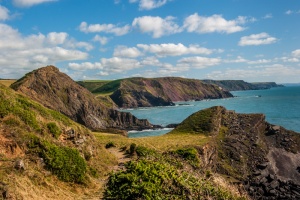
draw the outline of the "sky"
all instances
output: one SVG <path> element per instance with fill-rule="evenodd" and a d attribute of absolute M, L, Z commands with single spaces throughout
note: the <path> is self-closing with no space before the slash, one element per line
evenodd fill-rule
<path fill-rule="evenodd" d="M 111 80 L 130 77 L 163 77 L 170 76 L 200 79 L 229 80 L 244 80 L 250 82 L 274 81 L 278 83 L 300 83 L 300 0 L 0 0 L 0 78 L 9 78 L 16 79 L 35 69 L 49 65 L 54 65 L 75 80 Z"/>

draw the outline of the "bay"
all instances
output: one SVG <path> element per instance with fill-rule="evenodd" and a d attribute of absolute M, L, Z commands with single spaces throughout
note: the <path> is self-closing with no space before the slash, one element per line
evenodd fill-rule
<path fill-rule="evenodd" d="M 285 127 L 287 129 L 295 131 L 300 133 L 300 86 L 289 86 L 287 87 L 283 87 L 273 88 L 266 90 L 235 91 L 231 93 L 236 97 L 232 98 L 200 101 L 180 102 L 176 102 L 176 106 L 164 107 L 160 107 L 142 108 L 122 110 L 122 111 L 129 112 L 141 119 L 148 119 L 152 124 L 156 124 L 164 126 L 174 123 L 179 123 L 181 122 L 190 115 L 200 110 L 214 106 L 223 106 L 229 110 L 234 110 L 239 113 L 261 113 L 265 114 L 267 122 Z M 170 129 L 163 129 L 159 130 L 151 130 L 129 132 L 129 137 L 143 137 L 161 135 L 170 131 Z"/>

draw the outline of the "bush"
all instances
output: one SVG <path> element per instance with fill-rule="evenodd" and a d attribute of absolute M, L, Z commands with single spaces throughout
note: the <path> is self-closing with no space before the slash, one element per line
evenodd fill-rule
<path fill-rule="evenodd" d="M 47 124 L 47 127 L 50 133 L 56 138 L 58 138 L 60 136 L 61 132 L 60 128 L 55 124 L 57 123 L 51 122 Z"/>
<path fill-rule="evenodd" d="M 184 159 L 188 161 L 189 161 L 189 162 L 192 166 L 196 167 L 200 164 L 199 163 L 198 153 L 196 149 L 191 147 L 192 148 L 183 148 L 177 149 L 174 153 L 178 154 L 179 155 Z"/>
<path fill-rule="evenodd" d="M 85 179 L 85 174 L 87 170 L 87 168 L 85 160 L 81 157 L 77 149 L 67 148 L 69 147 L 59 147 L 55 145 L 48 142 L 44 142 L 40 145 L 42 146 L 41 156 L 44 160 L 47 168 L 48 169 L 54 173 L 60 180 L 68 182 L 83 183 Z"/>
<path fill-rule="evenodd" d="M 131 155 L 133 155 L 135 152 L 136 148 L 136 144 L 134 143 L 133 142 L 130 146 L 128 153 Z"/>
<path fill-rule="evenodd" d="M 115 147 L 116 146 L 114 142 L 109 142 L 105 145 L 105 149 L 106 147 L 107 149 L 113 147 Z"/>
<path fill-rule="evenodd" d="M 180 172 L 173 166 L 167 163 L 145 160 L 141 160 L 137 162 L 129 162 L 125 164 L 126 170 L 117 172 L 110 175 L 104 195 L 104 199 L 121 199 L 126 200 L 149 199 L 162 199 L 166 200 L 183 199 L 236 199 L 245 199 L 243 198 L 238 198 L 234 196 L 228 191 L 224 190 L 210 182 L 194 176 L 185 172 Z"/>

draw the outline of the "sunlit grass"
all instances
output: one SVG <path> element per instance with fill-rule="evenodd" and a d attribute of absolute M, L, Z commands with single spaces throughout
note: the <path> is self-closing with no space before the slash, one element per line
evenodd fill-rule
<path fill-rule="evenodd" d="M 0 83 L 8 87 L 16 81 L 15 79 L 0 79 Z"/>
<path fill-rule="evenodd" d="M 145 137 L 139 138 L 128 138 L 120 135 L 114 134 L 102 133 L 94 132 L 94 134 L 100 143 L 104 145 L 108 143 L 109 142 L 113 142 L 119 147 L 128 146 L 133 143 L 164 152 L 165 151 L 174 150 L 180 147 L 191 146 L 202 146 L 208 142 L 210 138 L 203 135 L 187 134 L 166 134 L 162 136 Z"/>

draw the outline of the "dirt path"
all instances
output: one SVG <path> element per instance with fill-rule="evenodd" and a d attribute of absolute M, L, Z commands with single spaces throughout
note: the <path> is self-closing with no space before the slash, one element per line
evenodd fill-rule
<path fill-rule="evenodd" d="M 126 155 L 124 151 L 119 151 L 121 150 L 115 147 L 111 147 L 113 148 L 110 148 L 107 150 L 117 158 L 118 164 L 114 166 L 113 165 L 112 171 L 117 171 L 124 170 L 124 164 L 132 159 Z"/>

